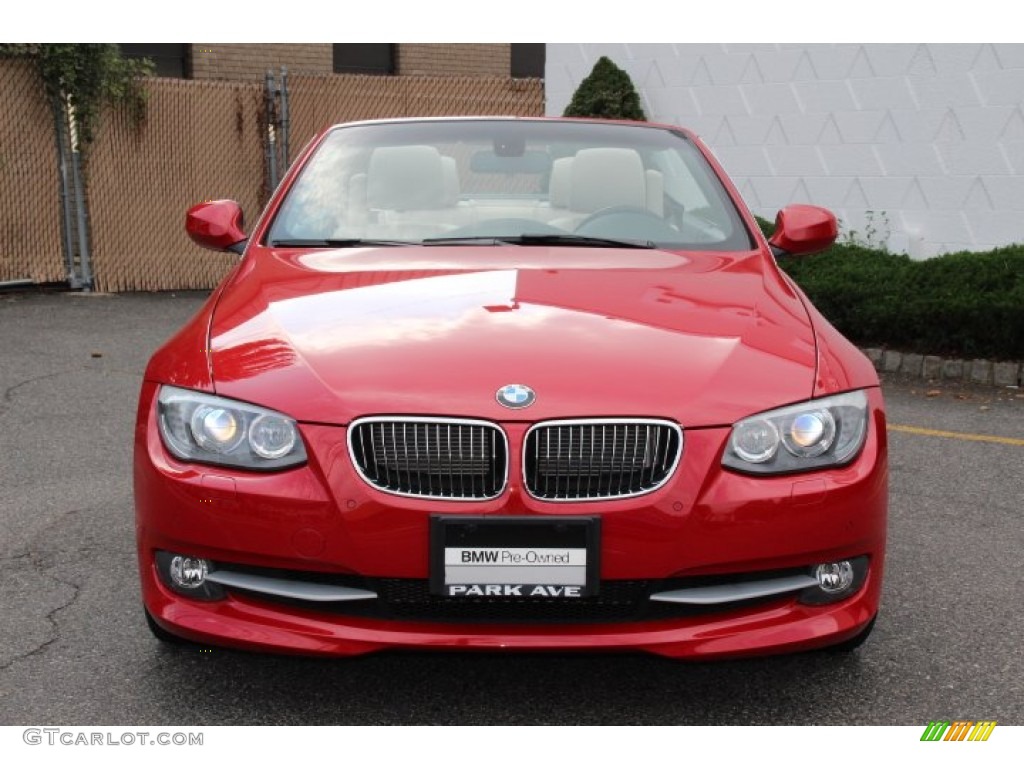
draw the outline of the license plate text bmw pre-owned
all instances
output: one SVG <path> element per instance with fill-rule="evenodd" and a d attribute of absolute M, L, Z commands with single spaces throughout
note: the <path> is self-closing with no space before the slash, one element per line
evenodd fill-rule
<path fill-rule="evenodd" d="M 436 515 L 431 518 L 431 592 L 450 597 L 569 598 L 597 595 L 599 567 L 599 519 L 590 517 L 553 518 L 521 517 L 477 517 Z"/>

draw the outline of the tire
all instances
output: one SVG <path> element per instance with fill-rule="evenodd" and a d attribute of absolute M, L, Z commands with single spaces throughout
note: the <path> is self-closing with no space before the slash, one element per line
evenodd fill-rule
<path fill-rule="evenodd" d="M 877 613 L 866 626 L 865 628 L 856 635 L 838 644 L 829 647 L 823 650 L 832 653 L 848 653 L 853 651 L 862 645 L 868 638 L 872 632 L 877 619 Z"/>
<path fill-rule="evenodd" d="M 153 636 L 162 642 L 170 645 L 181 646 L 191 645 L 190 641 L 173 634 L 162 628 L 153 618 L 149 611 L 143 608 L 147 625 Z"/>

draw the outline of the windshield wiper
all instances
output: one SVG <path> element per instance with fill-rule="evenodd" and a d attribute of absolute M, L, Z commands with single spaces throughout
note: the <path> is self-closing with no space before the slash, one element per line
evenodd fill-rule
<path fill-rule="evenodd" d="M 476 244 L 544 245 L 560 245 L 582 247 L 607 247 L 653 249 L 657 247 L 652 241 L 623 240 L 567 233 L 563 234 L 545 233 L 525 233 L 518 235 L 456 237 L 443 237 L 429 238 L 422 241 L 423 245 Z"/>
<path fill-rule="evenodd" d="M 294 248 L 342 248 L 366 246 L 408 246 L 416 244 L 408 241 L 369 239 L 357 238 L 335 239 L 281 239 L 269 241 L 269 247 Z"/>

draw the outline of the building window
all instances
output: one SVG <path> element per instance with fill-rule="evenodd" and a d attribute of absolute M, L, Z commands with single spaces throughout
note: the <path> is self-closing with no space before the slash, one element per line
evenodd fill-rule
<path fill-rule="evenodd" d="M 159 77 L 184 78 L 190 77 L 189 56 L 189 46 L 185 44 L 155 44 L 147 43 L 125 44 L 118 44 L 122 54 L 129 58 L 148 58 L 155 64 L 155 75 Z"/>
<path fill-rule="evenodd" d="M 516 78 L 545 78 L 546 43 L 511 43 L 511 77 Z"/>
<path fill-rule="evenodd" d="M 395 45 L 390 43 L 375 43 L 371 44 L 333 44 L 333 73 L 345 73 L 391 75 L 395 73 Z"/>

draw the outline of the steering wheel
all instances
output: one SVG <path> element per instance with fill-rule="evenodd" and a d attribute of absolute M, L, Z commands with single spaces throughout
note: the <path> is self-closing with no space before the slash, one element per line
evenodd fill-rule
<path fill-rule="evenodd" d="M 576 231 L 587 226 L 593 222 L 609 216 L 620 214 L 655 217 L 655 215 L 645 208 L 637 206 L 621 205 L 616 205 L 599 209 L 591 213 L 576 225 Z"/>
<path fill-rule="evenodd" d="M 678 233 L 665 219 L 645 208 L 633 206 L 610 206 L 593 212 L 583 219 L 574 229 L 575 233 L 594 236 L 615 237 L 627 237 L 646 240 L 661 240 L 670 241 L 678 239 Z"/>

